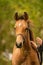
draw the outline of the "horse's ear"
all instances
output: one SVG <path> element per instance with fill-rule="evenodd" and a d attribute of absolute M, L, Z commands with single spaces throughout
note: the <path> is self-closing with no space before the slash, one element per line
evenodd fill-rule
<path fill-rule="evenodd" d="M 24 19 L 27 20 L 28 20 L 28 16 L 27 12 L 24 12 Z"/>
<path fill-rule="evenodd" d="M 18 21 L 18 13 L 16 12 L 14 17 L 16 21 L 17 19 Z"/>

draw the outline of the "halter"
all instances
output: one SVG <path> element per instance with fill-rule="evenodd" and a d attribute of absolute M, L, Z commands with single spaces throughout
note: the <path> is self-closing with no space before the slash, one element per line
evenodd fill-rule
<path fill-rule="evenodd" d="M 24 34 L 17 34 L 18 37 L 19 35 L 22 36 L 23 40 L 24 40 L 23 43 L 25 43 L 25 39 L 26 41 L 25 36 L 22 35 Z M 26 28 L 27 32 L 29 32 L 29 28 Z"/>

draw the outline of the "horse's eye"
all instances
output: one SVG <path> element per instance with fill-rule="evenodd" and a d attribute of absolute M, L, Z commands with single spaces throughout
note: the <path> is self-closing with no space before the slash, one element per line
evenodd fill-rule
<path fill-rule="evenodd" d="M 29 29 L 27 28 L 24 30 L 27 31 Z"/>
<path fill-rule="evenodd" d="M 24 29 L 27 30 L 28 30 L 28 28 Z"/>

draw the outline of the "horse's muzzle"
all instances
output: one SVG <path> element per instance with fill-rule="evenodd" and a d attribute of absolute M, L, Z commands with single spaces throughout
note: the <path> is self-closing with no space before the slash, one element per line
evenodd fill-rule
<path fill-rule="evenodd" d="M 25 39 L 23 35 L 22 34 L 18 34 L 16 40 L 16 47 L 18 48 L 22 48 L 23 44 L 24 46 Z"/>

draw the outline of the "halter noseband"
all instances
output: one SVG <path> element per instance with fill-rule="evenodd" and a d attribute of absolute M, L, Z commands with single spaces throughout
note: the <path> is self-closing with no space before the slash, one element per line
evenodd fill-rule
<path fill-rule="evenodd" d="M 19 35 L 22 36 L 22 37 L 24 41 L 22 42 L 25 42 L 25 36 L 24 38 L 23 34 L 17 34 L 18 37 Z M 29 28 L 26 28 L 27 32 L 29 31 Z"/>

